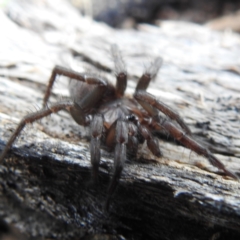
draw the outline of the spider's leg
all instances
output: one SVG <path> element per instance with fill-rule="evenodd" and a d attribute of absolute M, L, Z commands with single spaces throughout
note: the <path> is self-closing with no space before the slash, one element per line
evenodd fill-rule
<path fill-rule="evenodd" d="M 163 61 L 162 58 L 159 57 L 155 59 L 154 62 L 149 65 L 139 80 L 136 89 L 136 91 L 145 91 L 148 87 L 149 84 L 151 80 L 155 78 L 161 66 Z"/>
<path fill-rule="evenodd" d="M 127 73 L 124 61 L 123 60 L 120 52 L 117 46 L 115 44 L 111 46 L 111 53 L 114 61 L 116 78 L 117 78 L 116 87 L 116 93 L 118 97 L 119 97 L 123 96 L 126 88 L 127 82 Z"/>
<path fill-rule="evenodd" d="M 136 136 L 129 136 L 127 145 L 127 149 L 128 157 L 132 159 L 136 159 L 138 148 L 139 142 Z"/>
<path fill-rule="evenodd" d="M 219 160 L 212 154 L 211 154 L 209 150 L 201 145 L 189 136 L 172 124 L 172 123 L 165 120 L 165 121 L 162 122 L 161 125 L 166 131 L 178 141 L 185 146 L 185 147 L 190 149 L 200 155 L 202 155 L 208 159 L 211 164 L 221 170 L 227 175 L 235 179 L 238 179 L 238 176 L 227 169 L 226 168 L 223 163 Z"/>
<path fill-rule="evenodd" d="M 149 129 L 145 126 L 144 125 L 140 125 L 139 128 L 141 134 L 147 142 L 147 145 L 150 150 L 155 156 L 160 157 L 162 156 L 162 154 L 160 150 L 158 138 L 154 137 L 151 133 Z"/>
<path fill-rule="evenodd" d="M 137 91 L 136 93 L 135 91 L 134 97 L 142 106 L 147 112 L 152 115 L 153 114 L 152 110 L 153 111 L 151 107 L 158 109 L 160 111 L 173 120 L 175 120 L 182 128 L 186 133 L 186 134 L 191 135 L 191 131 L 179 114 L 173 110 L 168 106 L 159 100 L 158 101 L 155 97 L 148 93 L 144 91 Z"/>
<path fill-rule="evenodd" d="M 47 103 L 50 96 L 53 85 L 57 77 L 57 76 L 62 75 L 69 78 L 74 79 L 78 81 L 85 82 L 89 84 L 98 85 L 104 84 L 106 83 L 102 80 L 101 79 L 90 76 L 83 74 L 77 72 L 60 66 L 55 66 L 53 70 L 52 71 L 47 88 L 47 90 L 46 90 L 43 102 L 43 107 L 45 107 Z"/>
<path fill-rule="evenodd" d="M 110 199 L 116 188 L 120 178 L 126 158 L 126 145 L 128 142 L 128 125 L 126 121 L 120 119 L 120 120 L 117 121 L 116 128 L 116 134 L 115 139 L 116 143 L 115 147 L 114 164 L 114 168 L 113 175 L 108 191 L 108 197 L 107 199 L 105 208 L 108 209 L 109 205 Z"/>
<path fill-rule="evenodd" d="M 38 111 L 31 113 L 27 115 L 21 120 L 16 129 L 11 136 L 2 152 L 0 156 L 0 163 L 2 162 L 7 152 L 12 145 L 15 140 L 19 135 L 25 126 L 27 124 L 32 123 L 49 115 L 65 109 L 68 110 L 73 107 L 73 103 L 69 101 L 63 101 L 56 104 L 51 105 L 50 107 L 46 107 Z"/>
<path fill-rule="evenodd" d="M 95 114 L 90 127 L 91 136 L 90 149 L 91 158 L 92 168 L 92 174 L 94 183 L 98 182 L 97 181 L 98 176 L 99 164 L 101 156 L 100 149 L 101 138 L 103 129 L 103 119 L 102 115 L 99 115 Z"/>
<path fill-rule="evenodd" d="M 129 121 L 128 122 L 128 137 L 127 150 L 128 156 L 134 159 L 136 158 L 139 142 L 138 138 L 139 134 L 138 128 L 133 122 Z"/>

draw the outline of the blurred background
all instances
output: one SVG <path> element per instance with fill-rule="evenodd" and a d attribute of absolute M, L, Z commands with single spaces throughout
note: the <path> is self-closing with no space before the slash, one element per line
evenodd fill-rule
<path fill-rule="evenodd" d="M 203 24 L 208 24 L 212 29 L 221 30 L 230 29 L 239 32 L 240 30 L 240 0 L 204 0 L 200 1 L 196 0 L 101 0 L 103 1 L 95 0 L 70 0 L 73 5 L 78 8 L 81 13 L 93 17 L 95 20 L 102 21 L 113 27 L 122 28 L 129 28 L 134 27 L 136 23 L 150 23 L 154 24 L 159 22 L 161 20 L 177 20 L 188 21 Z"/>

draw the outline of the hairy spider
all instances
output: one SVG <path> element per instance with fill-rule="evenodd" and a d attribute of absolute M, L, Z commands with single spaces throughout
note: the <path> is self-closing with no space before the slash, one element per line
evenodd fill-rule
<path fill-rule="evenodd" d="M 155 133 L 161 131 L 165 131 L 184 146 L 199 154 L 207 158 L 211 164 L 221 170 L 230 177 L 237 178 L 235 174 L 226 169 L 224 165 L 207 149 L 193 139 L 190 130 L 179 114 L 147 92 L 145 92 L 150 82 L 156 75 L 162 63 L 162 58 L 156 58 L 153 63 L 149 65 L 145 72 L 139 80 L 134 94 L 132 98 L 124 95 L 127 83 L 127 74 L 124 62 L 117 46 L 113 44 L 111 51 L 114 60 L 116 76 L 116 86 L 111 85 L 107 80 L 90 74 L 83 74 L 57 66 L 53 69 L 44 98 L 42 109 L 33 113 L 27 115 L 22 119 L 5 146 L 0 157 L 0 162 L 2 162 L 8 150 L 25 126 L 60 110 L 67 110 L 79 125 L 90 126 L 90 136 L 91 134 L 90 149 L 93 180 L 97 182 L 100 159 L 101 158 L 100 147 L 104 147 L 109 151 L 114 151 L 114 165 L 113 176 L 109 186 L 107 205 L 118 183 L 127 156 L 136 157 L 138 145 L 146 141 L 148 147 L 155 156 L 160 157 L 161 153 L 159 146 L 158 140 Z M 62 75 L 71 78 L 69 85 L 70 95 L 71 100 L 58 102 L 50 106 L 46 106 L 55 80 L 58 75 Z M 160 116 L 159 111 L 167 116 L 164 118 Z"/>

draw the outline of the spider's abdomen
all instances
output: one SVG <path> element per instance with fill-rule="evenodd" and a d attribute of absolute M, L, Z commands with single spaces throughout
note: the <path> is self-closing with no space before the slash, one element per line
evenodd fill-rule
<path fill-rule="evenodd" d="M 71 79 L 69 83 L 69 90 L 72 101 L 80 108 L 85 110 L 86 113 L 91 111 L 92 109 L 97 107 L 101 104 L 105 97 L 105 95 L 113 95 L 114 91 L 112 90 L 112 86 L 104 79 L 84 75 L 85 79 L 86 77 L 86 82 L 82 82 Z M 101 99 L 100 101 L 98 100 Z"/>

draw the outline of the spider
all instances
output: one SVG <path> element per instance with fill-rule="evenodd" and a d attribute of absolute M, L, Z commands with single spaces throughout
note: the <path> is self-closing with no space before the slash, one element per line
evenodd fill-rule
<path fill-rule="evenodd" d="M 92 169 L 92 177 L 94 182 L 97 182 L 101 156 L 100 147 L 104 147 L 106 150 L 114 152 L 114 165 L 113 176 L 108 189 L 108 194 L 107 205 L 118 184 L 124 165 L 126 158 L 130 156 L 132 158 L 136 157 L 138 146 L 146 141 L 148 149 L 156 156 L 161 157 L 161 153 L 156 133 L 163 130 L 187 148 L 208 159 L 211 164 L 221 170 L 227 175 L 235 179 L 239 178 L 235 174 L 230 171 L 206 148 L 193 139 L 191 132 L 189 128 L 179 114 L 152 95 L 146 92 L 150 81 L 155 78 L 162 64 L 162 59 L 158 57 L 148 66 L 138 82 L 132 98 L 124 95 L 127 83 L 127 73 L 123 59 L 117 46 L 112 44 L 111 53 L 114 61 L 116 77 L 116 85 L 115 87 L 105 79 L 86 73 L 83 74 L 58 66 L 53 69 L 46 92 L 44 97 L 42 109 L 27 115 L 22 119 L 8 141 L 0 156 L 0 163 L 2 162 L 8 150 L 24 128 L 26 124 L 32 123 L 49 115 L 66 109 L 71 115 L 77 124 L 90 127 L 90 150 Z M 70 100 L 60 101 L 47 107 L 53 84 L 59 74 L 70 78 L 69 86 L 70 96 Z M 161 111 L 166 117 L 160 116 Z"/>

